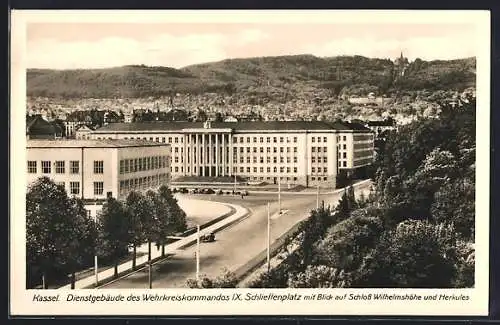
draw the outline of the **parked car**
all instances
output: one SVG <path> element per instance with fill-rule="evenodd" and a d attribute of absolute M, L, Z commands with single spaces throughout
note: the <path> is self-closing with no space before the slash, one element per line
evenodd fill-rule
<path fill-rule="evenodd" d="M 249 194 L 247 190 L 245 190 L 241 192 L 241 195 L 246 196 L 250 195 Z"/>
<path fill-rule="evenodd" d="M 189 193 L 188 189 L 184 188 L 180 189 L 180 192 L 184 194 L 185 194 Z"/>
<path fill-rule="evenodd" d="M 223 191 L 222 190 L 218 190 L 216 194 L 218 195 L 222 195 L 223 193 Z"/>
<path fill-rule="evenodd" d="M 214 242 L 215 240 L 215 234 L 212 232 L 211 232 L 207 234 L 203 234 L 200 238 L 201 241 L 204 242 Z"/>

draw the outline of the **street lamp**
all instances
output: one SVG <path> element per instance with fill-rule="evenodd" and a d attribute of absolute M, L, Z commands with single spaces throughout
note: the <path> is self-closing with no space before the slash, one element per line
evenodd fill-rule
<path fill-rule="evenodd" d="M 268 201 L 267 210 L 268 214 L 267 223 L 267 271 L 269 274 L 270 270 L 270 204 Z"/>
<path fill-rule="evenodd" d="M 95 251 L 94 260 L 94 266 L 95 282 L 95 286 L 97 289 L 99 281 L 98 274 L 98 263 L 97 250 Z M 94 201 L 95 212 L 94 215 L 94 223 L 97 230 L 97 201 Z"/>
<path fill-rule="evenodd" d="M 199 258 L 200 252 L 200 225 L 197 225 L 197 239 L 196 258 L 196 279 L 197 283 L 199 283 L 199 279 L 200 261 L 200 256 Z"/>

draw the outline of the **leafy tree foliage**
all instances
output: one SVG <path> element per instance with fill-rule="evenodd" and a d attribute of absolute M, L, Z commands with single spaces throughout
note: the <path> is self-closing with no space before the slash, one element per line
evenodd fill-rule
<path fill-rule="evenodd" d="M 47 177 L 41 177 L 29 186 L 26 196 L 26 226 L 28 286 L 39 282 L 40 278 L 32 278 L 42 276 L 45 280 L 45 286 L 50 281 L 61 275 L 74 272 L 93 256 L 96 239 L 95 227 L 88 217 L 81 201 L 77 199 L 69 199 L 63 187 L 57 185 Z"/>
<path fill-rule="evenodd" d="M 119 258 L 124 256 L 128 251 L 128 245 L 131 240 L 131 224 L 129 224 L 130 218 L 127 214 L 128 212 L 120 201 L 119 201 L 111 197 L 104 203 L 99 219 L 99 237 L 98 256 L 102 258 L 106 261 L 113 261 L 114 266 L 115 278 L 118 274 L 118 268 Z"/>

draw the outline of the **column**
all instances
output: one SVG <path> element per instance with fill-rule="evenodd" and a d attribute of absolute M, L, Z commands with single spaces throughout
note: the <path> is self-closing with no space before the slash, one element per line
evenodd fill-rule
<path fill-rule="evenodd" d="M 190 133 L 189 135 L 190 143 L 190 174 L 192 175 L 194 174 L 193 167 L 193 157 L 194 159 L 193 148 L 194 148 L 193 143 L 194 138 L 193 137 Z"/>
<path fill-rule="evenodd" d="M 221 136 L 222 148 L 222 159 L 221 163 L 222 169 L 222 176 L 225 176 L 226 172 L 225 170 L 226 166 L 226 153 L 225 138 L 226 136 L 223 132 Z"/>
<path fill-rule="evenodd" d="M 215 176 L 219 176 L 219 171 L 220 167 L 219 160 L 219 134 L 216 133 L 215 136 L 215 154 L 216 168 L 216 172 Z"/>
<path fill-rule="evenodd" d="M 205 176 L 205 168 L 204 168 L 206 151 L 205 144 L 205 139 L 204 134 L 200 134 L 201 140 L 200 159 L 200 167 L 198 168 L 202 168 L 202 171 L 201 176 Z"/>
<path fill-rule="evenodd" d="M 232 175 L 236 173 L 233 173 L 233 143 L 232 134 L 230 134 L 228 135 L 229 149 L 229 175 Z"/>

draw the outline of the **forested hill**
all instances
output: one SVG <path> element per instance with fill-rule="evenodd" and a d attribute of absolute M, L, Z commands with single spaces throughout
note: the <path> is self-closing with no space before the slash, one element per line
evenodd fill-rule
<path fill-rule="evenodd" d="M 240 96 L 261 94 L 270 97 L 298 97 L 305 93 L 326 93 L 333 95 L 366 95 L 366 91 L 374 91 L 380 94 L 388 94 L 398 91 L 431 90 L 460 90 L 475 86 L 475 58 L 470 58 L 446 61 L 424 61 L 417 59 L 409 65 L 403 77 L 398 77 L 398 70 L 390 59 L 373 59 L 360 56 L 344 56 L 321 58 L 310 55 L 285 56 L 222 60 L 218 62 L 199 64 L 177 69 L 167 67 L 127 66 L 103 69 L 55 70 L 31 69 L 27 71 L 27 96 L 78 98 L 104 98 L 125 97 L 132 98 L 156 96 L 167 96 L 176 93 L 187 93 L 195 95 L 210 92 Z"/>

